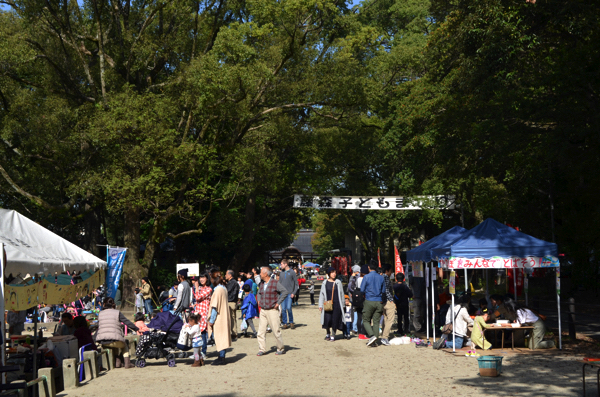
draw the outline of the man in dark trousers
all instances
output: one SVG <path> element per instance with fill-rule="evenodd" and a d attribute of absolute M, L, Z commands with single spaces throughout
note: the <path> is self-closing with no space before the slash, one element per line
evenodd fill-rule
<path fill-rule="evenodd" d="M 398 332 L 399 332 L 405 335 L 409 333 L 410 329 L 409 316 L 409 299 L 414 295 L 410 289 L 404 282 L 405 277 L 403 273 L 396 273 L 396 280 L 397 282 L 394 286 L 394 301 L 396 305 L 397 316 Z"/>
<path fill-rule="evenodd" d="M 236 307 L 238 299 L 239 289 L 239 285 L 235 278 L 235 274 L 233 270 L 227 270 L 225 277 L 227 282 L 226 286 L 228 298 L 228 304 L 231 320 L 230 319 L 231 327 L 231 335 L 233 341 L 237 338 L 237 330 Z"/>
<path fill-rule="evenodd" d="M 363 324 L 368 337 L 367 346 L 376 347 L 376 342 L 379 338 L 379 325 L 381 317 L 383 313 L 383 306 L 382 302 L 386 299 L 385 292 L 385 282 L 384 277 L 377 272 L 378 266 L 377 261 L 371 261 L 369 268 L 370 272 L 364 276 L 360 288 L 365 295 L 365 300 L 363 304 Z"/>
<path fill-rule="evenodd" d="M 281 272 L 279 276 L 279 283 L 290 293 L 281 304 L 282 329 L 286 329 L 289 328 L 294 329 L 295 327 L 292 310 L 292 301 L 299 288 L 296 272 L 290 268 L 287 259 L 282 259 L 280 266 Z"/>

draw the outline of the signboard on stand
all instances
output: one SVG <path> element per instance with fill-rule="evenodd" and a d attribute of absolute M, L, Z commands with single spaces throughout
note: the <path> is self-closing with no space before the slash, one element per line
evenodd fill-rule
<path fill-rule="evenodd" d="M 451 271 L 450 273 L 449 282 L 449 293 L 453 295 L 456 293 L 456 289 L 455 291 L 456 285 L 456 276 L 455 271 Z"/>

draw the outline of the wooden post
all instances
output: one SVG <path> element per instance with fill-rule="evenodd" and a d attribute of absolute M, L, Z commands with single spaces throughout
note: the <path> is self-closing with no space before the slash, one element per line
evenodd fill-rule
<path fill-rule="evenodd" d="M 569 311 L 568 318 L 569 336 L 572 341 L 576 341 L 575 317 L 575 300 L 572 296 L 570 299 L 569 297 Z"/>

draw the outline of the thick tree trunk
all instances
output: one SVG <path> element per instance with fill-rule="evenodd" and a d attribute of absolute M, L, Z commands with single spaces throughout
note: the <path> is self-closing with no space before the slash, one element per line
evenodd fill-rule
<path fill-rule="evenodd" d="M 84 241 L 85 247 L 83 247 L 97 257 L 101 257 L 100 251 L 101 247 L 97 246 L 99 245 L 103 239 L 101 232 L 101 222 L 96 209 L 87 204 L 85 205 L 84 222 L 85 236 Z"/>
<path fill-rule="evenodd" d="M 139 259 L 140 253 L 140 221 L 139 210 L 135 209 L 130 209 L 125 212 L 124 221 L 124 240 L 125 246 L 128 250 L 125 259 L 123 271 L 123 292 L 122 294 L 123 306 L 131 306 L 135 305 L 134 288 L 140 282 L 141 278 L 147 275 Z"/>
<path fill-rule="evenodd" d="M 157 219 L 155 221 L 145 248 L 142 264 L 147 273 L 149 270 L 150 266 L 152 266 L 154 257 L 160 241 L 164 238 L 160 233 L 161 228 L 162 224 Z"/>
<path fill-rule="evenodd" d="M 229 267 L 237 273 L 242 269 L 251 254 L 253 239 L 256 234 L 255 216 L 256 212 L 256 193 L 252 192 L 248 197 L 246 206 L 242 237 L 241 241 Z"/>

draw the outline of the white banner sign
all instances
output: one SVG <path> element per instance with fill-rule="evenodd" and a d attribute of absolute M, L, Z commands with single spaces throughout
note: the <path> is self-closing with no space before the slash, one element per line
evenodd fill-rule
<path fill-rule="evenodd" d="M 454 209 L 456 206 L 454 196 L 426 196 L 404 197 L 387 196 L 375 197 L 343 196 L 316 196 L 294 195 L 294 208 L 335 209 L 383 210 L 410 210 L 433 209 Z"/>
<path fill-rule="evenodd" d="M 558 267 L 559 263 L 558 258 L 552 256 L 550 257 L 536 257 L 514 258 L 510 258 L 494 257 L 490 259 L 476 258 L 466 258 L 452 257 L 448 259 L 440 259 L 439 262 L 444 269 L 464 269 L 493 268 L 497 269 L 516 268 L 541 268 Z"/>

